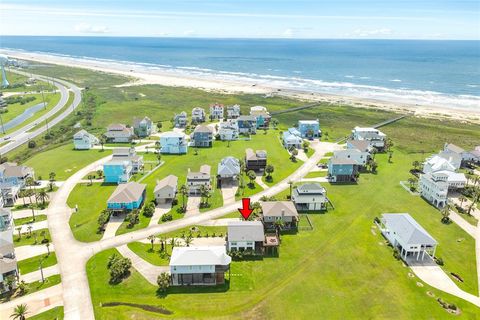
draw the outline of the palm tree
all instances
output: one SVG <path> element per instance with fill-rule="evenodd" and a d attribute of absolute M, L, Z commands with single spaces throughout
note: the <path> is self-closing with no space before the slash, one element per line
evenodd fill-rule
<path fill-rule="evenodd" d="M 389 153 L 388 162 L 391 163 L 392 161 L 391 162 L 393 154 L 393 151 L 390 150 L 388 153 Z"/>
<path fill-rule="evenodd" d="M 279 123 L 279 122 L 276 118 L 272 118 L 274 119 L 271 119 L 271 122 L 274 129 L 276 130 Z"/>
<path fill-rule="evenodd" d="M 267 174 L 267 179 L 271 180 L 269 179 L 271 179 L 271 175 L 274 171 L 274 166 L 270 164 L 268 164 L 265 169 L 265 171 Z"/>
<path fill-rule="evenodd" d="M 21 305 L 17 305 L 14 309 L 14 311 L 10 316 L 10 318 L 15 319 L 24 320 L 26 319 L 26 315 L 30 312 L 28 312 L 28 308 L 26 304 L 19 304 Z"/>
<path fill-rule="evenodd" d="M 412 165 L 414 169 L 414 170 L 418 170 L 418 169 L 420 166 L 420 162 L 418 161 L 413 161 Z"/>
<path fill-rule="evenodd" d="M 184 235 L 184 237 L 183 238 L 186 246 L 189 247 L 193 240 L 192 241 L 192 237 L 190 233 L 189 235 Z"/>
<path fill-rule="evenodd" d="M 42 235 L 43 240 L 41 241 L 45 241 L 46 239 L 46 231 L 44 230 L 43 229 L 40 233 L 41 237 Z"/>
<path fill-rule="evenodd" d="M 292 148 L 291 153 L 290 160 L 292 161 L 296 161 L 296 157 L 298 154 L 298 150 L 294 148 Z"/>
<path fill-rule="evenodd" d="M 31 237 L 32 233 L 32 231 L 33 227 L 30 223 L 27 228 L 27 229 L 29 233 L 29 237 Z"/>
<path fill-rule="evenodd" d="M 33 178 L 32 177 L 28 177 L 25 181 L 25 185 L 28 187 L 30 187 L 30 191 L 28 196 L 29 196 L 30 203 L 32 203 L 32 201 L 31 197 L 34 192 L 33 189 L 34 184 L 35 186 L 35 182 Z"/>
<path fill-rule="evenodd" d="M 442 210 L 442 217 L 441 222 L 447 224 L 450 220 L 449 216 L 450 214 L 450 204 L 449 206 L 448 202 Z"/>
<path fill-rule="evenodd" d="M 416 178 L 412 177 L 411 176 L 408 180 L 408 181 L 410 185 L 410 189 L 413 190 L 416 182 L 417 182 Z"/>
<path fill-rule="evenodd" d="M 106 136 L 102 134 L 99 140 L 99 142 L 102 148 L 101 150 L 103 153 L 104 149 L 104 146 L 106 142 Z"/>
<path fill-rule="evenodd" d="M 20 227 L 16 227 L 16 229 L 18 232 L 19 240 L 21 240 L 21 234 L 22 226 L 18 226 Z"/>
<path fill-rule="evenodd" d="M 182 208 L 184 211 L 186 207 L 185 198 L 187 194 L 187 187 L 184 185 L 183 184 L 180 188 L 180 192 L 182 196 Z"/>
<path fill-rule="evenodd" d="M 205 199 L 205 205 L 208 206 L 208 200 L 210 196 L 210 192 L 208 188 L 204 185 L 203 184 L 200 188 L 200 194 L 202 199 Z"/>
<path fill-rule="evenodd" d="M 176 245 L 177 247 L 177 242 L 175 238 L 173 236 L 170 240 L 170 244 L 172 248 L 172 253 L 173 251 L 173 249 Z"/>
<path fill-rule="evenodd" d="M 254 181 L 255 181 L 256 177 L 256 175 L 255 171 L 251 170 L 250 169 L 247 173 L 247 177 L 249 178 L 250 182 L 249 184 L 252 186 Z"/>
<path fill-rule="evenodd" d="M 49 175 L 49 181 L 53 182 L 54 180 L 55 182 L 56 173 L 54 172 L 50 172 Z"/>
<path fill-rule="evenodd" d="M 151 251 L 154 251 L 154 243 L 156 239 L 155 235 L 151 235 L 146 239 L 150 240 L 151 244 Z"/>
<path fill-rule="evenodd" d="M 291 181 L 288 181 L 289 186 L 289 190 L 290 200 L 292 197 L 293 185 L 293 181 L 289 180 Z"/>
<path fill-rule="evenodd" d="M 87 178 L 89 179 L 89 185 L 93 185 L 93 175 L 90 174 L 90 176 L 89 174 Z"/>
<path fill-rule="evenodd" d="M 458 199 L 460 202 L 460 206 L 463 210 L 463 203 L 468 199 L 463 195 L 461 195 Z"/>
<path fill-rule="evenodd" d="M 50 249 L 49 251 L 50 243 L 51 242 L 48 242 L 44 245 L 46 245 L 47 250 L 47 254 L 49 257 L 50 253 Z"/>
<path fill-rule="evenodd" d="M 26 207 L 25 197 L 27 196 L 27 191 L 25 190 L 20 190 L 19 195 L 20 199 L 21 197 L 23 201 L 23 205 Z"/>
<path fill-rule="evenodd" d="M 47 192 L 43 189 L 39 191 L 36 196 L 36 199 L 42 202 L 42 204 L 44 207 L 46 202 L 49 198 L 49 196 Z"/>

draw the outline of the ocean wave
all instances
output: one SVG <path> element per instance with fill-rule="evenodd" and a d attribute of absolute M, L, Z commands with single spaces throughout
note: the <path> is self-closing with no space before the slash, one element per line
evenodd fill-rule
<path fill-rule="evenodd" d="M 199 78 L 231 81 L 263 85 L 267 87 L 296 90 L 359 98 L 381 100 L 389 102 L 454 108 L 466 110 L 478 110 L 480 103 L 480 96 L 472 95 L 457 95 L 425 90 L 420 90 L 401 88 L 391 88 L 373 85 L 339 81 L 327 81 L 316 79 L 311 79 L 294 76 L 290 77 L 266 74 L 235 72 L 190 66 L 175 66 L 159 64 L 87 57 L 82 57 L 85 60 L 112 65 L 124 70 L 132 70 L 149 72 L 160 71 L 180 76 L 195 76 Z M 47 54 L 73 60 L 81 57 L 47 52 Z M 31 53 L 32 51 L 2 48 L 0 52 L 6 49 L 19 52 Z M 347 75 L 343 77 L 352 79 L 358 78 L 353 75 Z M 401 82 L 401 79 L 392 79 L 391 82 Z M 477 84 L 469 84 L 470 87 L 477 87 Z M 46 52 L 32 52 L 45 55 Z M 369 77 L 357 77 L 362 79 L 368 79 Z M 277 68 L 270 71 L 277 71 Z"/>

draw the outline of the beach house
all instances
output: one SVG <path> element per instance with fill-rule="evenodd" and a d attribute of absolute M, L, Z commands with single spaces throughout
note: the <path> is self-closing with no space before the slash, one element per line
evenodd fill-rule
<path fill-rule="evenodd" d="M 346 145 L 347 149 L 357 149 L 362 152 L 364 153 L 368 153 L 370 155 L 373 149 L 373 148 L 368 141 L 364 140 L 354 140 L 348 139 Z"/>
<path fill-rule="evenodd" d="M 264 227 L 262 222 L 257 220 L 258 221 L 229 221 L 227 227 L 227 251 L 238 251 L 251 250 L 257 252 L 263 252 L 263 245 L 265 240 Z"/>
<path fill-rule="evenodd" d="M 262 220 L 266 229 L 274 229 L 280 224 L 282 229 L 286 230 L 291 229 L 296 229 L 298 225 L 299 217 L 298 212 L 293 202 L 289 201 L 268 201 L 264 202 L 261 202 L 262 216 Z"/>
<path fill-rule="evenodd" d="M 185 128 L 187 124 L 188 121 L 186 112 L 182 111 L 181 113 L 177 114 L 174 115 L 173 119 L 174 127 L 179 128 Z"/>
<path fill-rule="evenodd" d="M 371 155 L 367 152 L 363 152 L 357 149 L 347 149 L 345 150 L 338 150 L 334 152 L 334 156 L 333 157 L 344 159 L 351 159 L 355 161 L 357 165 L 362 167 L 366 165 L 367 162 Z"/>
<path fill-rule="evenodd" d="M 234 105 L 230 105 L 226 107 L 227 115 L 227 119 L 237 119 L 240 115 L 241 114 L 240 105 L 236 104 Z"/>
<path fill-rule="evenodd" d="M 336 158 L 334 154 L 328 161 L 328 178 L 330 182 L 356 182 L 356 175 L 358 171 L 358 164 L 355 160 L 350 158 L 337 157 Z"/>
<path fill-rule="evenodd" d="M 292 194 L 292 200 L 296 207 L 300 211 L 313 211 L 326 210 L 328 205 L 329 201 L 327 197 L 326 189 L 318 183 L 304 183 L 293 189 Z"/>
<path fill-rule="evenodd" d="M 188 143 L 186 142 L 185 135 L 182 133 L 170 131 L 163 133 L 160 137 L 160 143 L 161 147 L 160 152 L 164 154 L 183 154 L 187 153 L 188 149 Z"/>
<path fill-rule="evenodd" d="M 197 125 L 192 134 L 191 135 L 191 145 L 197 147 L 212 147 L 213 141 L 213 130 L 211 127 L 204 125 Z"/>
<path fill-rule="evenodd" d="M 289 129 L 283 132 L 282 137 L 283 144 L 286 149 L 289 149 L 293 147 L 298 149 L 302 147 L 302 143 L 303 141 L 300 135 L 300 132 L 295 128 L 289 128 Z"/>
<path fill-rule="evenodd" d="M 16 280 L 19 274 L 18 272 L 17 261 L 14 248 L 13 234 L 15 226 L 12 215 L 9 209 L 0 208 L 0 274 L 0 294 L 9 291 L 8 279 L 12 277 Z M 12 289 L 16 287 L 15 281 Z"/>
<path fill-rule="evenodd" d="M 478 164 L 480 163 L 480 146 L 477 146 L 471 151 L 470 152 L 472 156 L 472 161 Z"/>
<path fill-rule="evenodd" d="M 364 140 L 369 142 L 371 146 L 377 149 L 382 150 L 385 148 L 386 136 L 384 133 L 377 129 L 369 127 L 360 127 L 356 126 L 352 131 L 352 140 Z"/>
<path fill-rule="evenodd" d="M 99 139 L 97 138 L 93 135 L 82 129 L 76 133 L 75 133 L 73 137 L 74 147 L 75 150 L 89 150 L 95 145 L 99 144 Z"/>
<path fill-rule="evenodd" d="M 247 170 L 261 171 L 265 170 L 265 168 L 267 164 L 267 152 L 264 150 L 257 150 L 254 152 L 251 148 L 247 148 L 245 154 L 245 165 Z"/>
<path fill-rule="evenodd" d="M 237 140 L 239 136 L 239 130 L 237 122 L 234 120 L 229 120 L 220 123 L 218 133 L 220 140 L 224 141 L 228 141 Z"/>
<path fill-rule="evenodd" d="M 133 123 L 134 133 L 137 137 L 142 138 L 148 137 L 152 134 L 153 130 L 153 123 L 151 119 L 147 117 L 145 117 L 141 119 L 139 118 L 134 118 Z"/>
<path fill-rule="evenodd" d="M 408 263 L 416 261 L 423 260 L 427 258 L 433 260 L 435 253 L 437 242 L 434 238 L 407 213 L 383 213 L 380 219 L 380 223 L 377 223 L 382 234 L 394 248 L 398 250 L 402 259 Z"/>
<path fill-rule="evenodd" d="M 161 180 L 157 180 L 156 185 L 154 189 L 154 193 L 155 199 L 157 204 L 172 202 L 175 197 L 177 192 L 178 178 L 173 175 L 169 175 Z"/>
<path fill-rule="evenodd" d="M 423 173 L 429 173 L 444 170 L 455 172 L 459 167 L 456 165 L 460 163 L 457 161 L 461 159 L 456 155 L 450 155 L 448 158 L 437 154 L 426 159 L 423 166 Z"/>
<path fill-rule="evenodd" d="M 134 133 L 132 129 L 123 124 L 113 124 L 109 126 L 108 125 L 107 131 L 105 135 L 107 142 L 116 143 L 128 143 L 132 141 L 134 136 Z"/>
<path fill-rule="evenodd" d="M 131 161 L 127 160 L 113 160 L 113 159 L 103 164 L 104 180 L 105 183 L 112 183 L 119 184 L 128 182 L 133 174 L 132 169 L 132 165 Z"/>
<path fill-rule="evenodd" d="M 299 120 L 298 123 L 298 130 L 300 133 L 302 138 L 308 139 L 312 139 L 317 138 L 321 136 L 321 132 L 320 128 L 319 121 L 318 119 L 314 120 Z"/>
<path fill-rule="evenodd" d="M 246 134 L 256 134 L 257 124 L 257 120 L 255 116 L 247 115 L 242 115 L 237 118 L 237 122 L 239 130 L 239 133 Z"/>
<path fill-rule="evenodd" d="M 229 156 L 222 159 L 218 165 L 217 174 L 217 185 L 220 189 L 222 183 L 231 183 L 237 180 L 240 174 L 240 163 L 238 159 L 231 156 Z"/>
<path fill-rule="evenodd" d="M 192 110 L 191 115 L 192 123 L 202 123 L 206 121 L 206 114 L 204 109 L 200 107 L 194 107 Z"/>
<path fill-rule="evenodd" d="M 173 248 L 169 263 L 171 279 L 171 285 L 175 286 L 208 285 L 219 285 L 225 283 L 225 273 L 230 270 L 231 257 L 227 255 L 225 246 L 191 246 L 189 247 L 175 247 Z"/>
<path fill-rule="evenodd" d="M 222 104 L 214 103 L 216 104 L 211 104 L 209 108 L 210 114 L 210 119 L 211 121 L 218 120 L 223 120 L 224 116 L 224 105 Z"/>
<path fill-rule="evenodd" d="M 271 116 L 266 107 L 262 106 L 255 106 L 250 108 L 250 115 L 255 117 L 256 119 L 256 128 L 259 129 L 268 129 L 271 117 Z"/>
<path fill-rule="evenodd" d="M 443 151 L 444 153 L 457 155 L 461 160 L 461 165 L 462 165 L 467 162 L 474 161 L 477 159 L 476 155 L 470 151 L 467 151 L 460 147 L 450 143 L 445 143 Z"/>
<path fill-rule="evenodd" d="M 187 182 L 186 184 L 190 195 L 197 195 L 201 194 L 202 186 L 206 187 L 209 191 L 211 188 L 211 177 L 210 175 L 211 171 L 211 167 L 208 165 L 203 165 L 200 167 L 200 171 L 196 172 L 188 172 L 187 177 Z"/>
<path fill-rule="evenodd" d="M 134 174 L 142 170 L 144 165 L 143 156 L 137 155 L 137 154 L 134 147 L 124 147 L 120 148 L 114 148 L 112 151 L 112 160 L 116 161 L 117 160 L 123 160 L 128 161 L 131 163 L 132 167 L 132 173 Z"/>
<path fill-rule="evenodd" d="M 136 209 L 140 209 L 145 201 L 146 193 L 146 184 L 142 184 L 135 182 L 130 182 L 119 185 L 112 194 L 107 201 L 107 209 L 114 211 L 130 211 Z"/>
<path fill-rule="evenodd" d="M 30 178 L 35 179 L 35 176 L 33 168 L 21 165 L 11 162 L 6 162 L 0 165 L 0 187 L 2 194 L 3 201 L 5 206 L 13 206 L 15 202 L 18 198 L 18 195 L 21 189 L 25 188 L 27 180 Z"/>

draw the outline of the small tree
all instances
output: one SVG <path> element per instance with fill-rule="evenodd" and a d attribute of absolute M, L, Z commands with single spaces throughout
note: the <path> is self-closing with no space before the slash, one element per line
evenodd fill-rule
<path fill-rule="evenodd" d="M 159 287 L 159 291 L 163 293 L 165 293 L 168 289 L 170 285 L 170 275 L 166 272 L 162 272 L 157 278 L 157 283 Z"/>
<path fill-rule="evenodd" d="M 253 186 L 253 182 L 254 182 L 256 178 L 256 174 L 255 171 L 251 170 L 250 169 L 247 173 L 247 176 L 250 181 L 250 186 Z"/>
<path fill-rule="evenodd" d="M 156 125 L 157 126 L 157 130 L 160 132 L 162 128 L 162 122 L 160 121 L 158 121 Z"/>
<path fill-rule="evenodd" d="M 56 173 L 54 172 L 50 172 L 49 175 L 49 181 L 51 182 L 55 181 L 56 175 Z"/>
<path fill-rule="evenodd" d="M 309 143 L 305 141 L 302 143 L 302 147 L 305 153 L 309 152 L 308 151 Z"/>
<path fill-rule="evenodd" d="M 151 202 L 144 206 L 143 211 L 143 215 L 146 217 L 152 217 L 155 211 L 155 205 Z"/>
<path fill-rule="evenodd" d="M 296 148 L 292 148 L 290 152 L 291 156 L 290 154 L 290 160 L 294 162 L 296 161 L 296 157 L 298 154 L 298 150 Z"/>
<path fill-rule="evenodd" d="M 47 192 L 43 189 L 41 189 L 36 195 L 36 200 L 41 201 L 43 206 L 45 206 L 46 202 L 49 198 L 49 196 Z"/>
<path fill-rule="evenodd" d="M 417 179 L 412 177 L 411 176 L 408 180 L 410 186 L 410 190 L 414 191 L 413 190 L 415 189 L 415 185 L 417 181 Z"/>
<path fill-rule="evenodd" d="M 272 118 L 274 119 L 271 119 L 271 122 L 274 129 L 277 130 L 277 125 L 278 127 L 279 122 L 276 118 Z"/>
<path fill-rule="evenodd" d="M 32 231 L 33 227 L 30 223 L 27 228 L 27 229 L 29 233 L 29 237 L 33 236 L 32 235 Z"/>
<path fill-rule="evenodd" d="M 16 230 L 18 231 L 18 235 L 20 241 L 21 239 L 21 234 L 22 226 L 18 226 L 20 227 L 16 227 Z"/>
<path fill-rule="evenodd" d="M 46 242 L 46 245 L 45 243 L 47 250 L 47 254 L 49 257 L 50 253 L 50 249 L 49 251 L 50 243 L 51 242 Z"/>
<path fill-rule="evenodd" d="M 28 308 L 26 304 L 20 304 L 15 307 L 12 314 L 11 313 L 10 318 L 14 319 L 14 320 L 18 319 L 19 320 L 24 320 L 26 319 L 26 315 L 29 313 Z"/>
<path fill-rule="evenodd" d="M 391 163 L 392 162 L 393 152 L 394 151 L 389 150 L 388 154 L 389 152 L 388 162 Z"/>
<path fill-rule="evenodd" d="M 147 238 L 151 243 L 151 250 L 153 253 L 154 249 L 154 243 L 156 239 L 155 235 L 151 235 Z"/>
<path fill-rule="evenodd" d="M 274 166 L 270 164 L 268 164 L 265 169 L 265 171 L 267 174 L 266 178 L 267 178 L 268 181 L 271 181 L 272 179 L 271 175 L 274 171 Z"/>
<path fill-rule="evenodd" d="M 182 209 L 184 213 L 186 208 L 186 203 L 185 199 L 187 194 L 187 187 L 184 185 L 183 184 L 180 188 L 180 192 L 182 196 Z"/>
<path fill-rule="evenodd" d="M 107 140 L 105 135 L 102 134 L 99 140 L 99 142 L 102 148 L 101 150 L 103 153 L 104 149 L 104 146 L 106 142 L 106 140 Z"/>
<path fill-rule="evenodd" d="M 450 213 L 450 205 L 448 204 L 446 204 L 444 208 L 442 210 L 442 217 L 441 222 L 445 224 L 448 224 L 450 221 L 450 217 L 449 219 Z"/>
<path fill-rule="evenodd" d="M 116 284 L 120 282 L 130 274 L 130 269 L 132 264 L 130 259 L 117 256 L 115 253 L 114 255 L 110 256 L 108 261 L 107 266 L 110 272 L 110 283 Z"/>

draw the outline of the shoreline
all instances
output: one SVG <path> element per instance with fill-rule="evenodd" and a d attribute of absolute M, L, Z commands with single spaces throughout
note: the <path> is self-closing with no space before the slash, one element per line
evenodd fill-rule
<path fill-rule="evenodd" d="M 125 86 L 154 84 L 173 87 L 187 87 L 199 89 L 206 91 L 228 94 L 261 94 L 269 96 L 278 96 L 310 102 L 322 102 L 334 104 L 348 105 L 354 107 L 377 109 L 401 113 L 410 113 L 414 116 L 447 120 L 446 119 L 480 124 L 480 106 L 475 110 L 466 110 L 458 108 L 441 107 L 423 104 L 412 104 L 375 99 L 361 98 L 351 96 L 330 94 L 298 89 L 286 88 L 282 86 L 273 86 L 257 83 L 251 79 L 246 79 L 242 81 L 230 79 L 216 79 L 212 76 L 205 77 L 205 74 L 184 74 L 163 68 L 150 68 L 145 65 L 129 63 L 78 58 L 48 54 L 0 49 L 0 51 L 15 59 L 87 69 L 95 71 L 120 75 L 131 78 L 133 80 L 119 86 Z"/>

